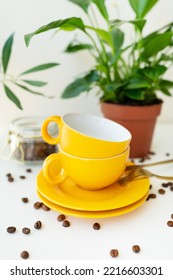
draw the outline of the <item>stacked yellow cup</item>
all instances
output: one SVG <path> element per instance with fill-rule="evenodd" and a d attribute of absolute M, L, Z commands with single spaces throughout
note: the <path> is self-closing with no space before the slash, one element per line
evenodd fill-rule
<path fill-rule="evenodd" d="M 76 184 L 82 188 L 89 190 L 98 190 L 107 187 L 116 181 L 117 181 L 125 169 L 129 158 L 129 155 L 131 136 L 130 132 L 125 128 L 119 124 L 103 117 L 86 114 L 71 113 L 63 116 L 51 116 L 44 120 L 42 127 L 42 135 L 44 140 L 48 143 L 53 145 L 58 144 L 59 146 L 59 152 L 48 156 L 44 162 L 43 167 L 43 174 L 47 181 L 56 184 L 62 182 L 68 177 L 72 179 Z M 58 127 L 58 135 L 54 139 L 48 132 L 48 127 L 51 122 L 55 122 Z"/>

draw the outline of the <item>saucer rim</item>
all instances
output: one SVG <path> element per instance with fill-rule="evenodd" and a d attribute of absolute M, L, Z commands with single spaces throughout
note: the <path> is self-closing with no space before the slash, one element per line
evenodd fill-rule
<path fill-rule="evenodd" d="M 112 195 L 114 185 L 111 185 L 109 191 L 112 196 L 108 199 L 96 200 L 87 200 L 81 197 L 83 199 L 77 199 L 72 196 L 69 196 L 69 194 L 62 195 L 60 187 L 57 189 L 59 185 L 51 184 L 45 180 L 42 170 L 41 169 L 37 177 L 37 188 L 41 194 L 43 196 L 50 201 L 61 206 L 76 210 L 89 211 L 105 211 L 119 208 L 124 207 L 133 203 L 137 201 L 149 192 L 150 183 L 149 178 L 141 179 L 140 182 L 140 186 L 137 186 L 137 181 L 135 182 L 129 183 L 124 192 L 129 191 L 131 184 L 134 189 L 132 193 L 130 193 L 130 197 L 128 192 L 126 196 L 120 193 L 120 197 L 116 197 L 114 192 Z M 105 194 L 105 189 L 98 191 L 88 191 L 84 190 L 79 187 L 72 181 L 69 181 L 74 184 L 74 188 L 78 188 L 80 190 L 80 194 L 84 197 L 87 193 L 89 196 L 94 194 L 97 199 L 99 192 L 101 192 L 101 196 Z M 136 187 L 138 187 L 140 191 L 137 195 L 136 193 Z M 136 200 L 132 196 L 135 190 Z M 143 191 L 142 186 L 142 182 L 145 187 L 145 191 Z M 58 189 L 59 193 L 55 193 Z M 124 197 L 124 201 L 119 199 L 123 199 Z"/>
<path fill-rule="evenodd" d="M 78 217 L 83 218 L 107 218 L 114 217 L 126 214 L 135 210 L 144 204 L 148 196 L 148 192 L 141 198 L 137 201 L 131 204 L 120 208 L 108 210 L 94 211 L 77 210 L 61 206 L 50 201 L 41 195 L 38 189 L 37 190 L 37 194 L 40 200 L 47 206 L 51 209 L 60 213 L 66 214 L 66 215 Z"/>

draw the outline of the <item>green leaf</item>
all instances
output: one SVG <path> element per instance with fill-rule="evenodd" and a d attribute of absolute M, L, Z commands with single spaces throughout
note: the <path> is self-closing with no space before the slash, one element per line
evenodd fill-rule
<path fill-rule="evenodd" d="M 97 28 L 90 26 L 87 25 L 86 28 L 91 30 L 95 31 L 98 36 L 109 45 L 111 46 L 112 44 L 112 36 L 111 32 L 113 31 L 109 32 L 99 28 Z"/>
<path fill-rule="evenodd" d="M 33 32 L 29 34 L 26 34 L 24 37 L 26 45 L 27 46 L 28 46 L 33 36 L 34 36 L 37 34 L 38 34 L 49 31 L 50 30 L 59 28 L 60 29 L 65 29 L 68 31 L 72 31 L 77 28 L 78 29 L 83 30 L 81 31 L 85 32 L 85 27 L 83 22 L 82 19 L 75 17 L 70 17 L 72 18 L 68 18 L 61 20 L 62 19 L 55 21 L 51 22 L 48 24 L 41 27 Z"/>
<path fill-rule="evenodd" d="M 6 73 L 8 66 L 11 54 L 12 48 L 14 37 L 14 32 L 13 35 L 12 33 L 6 41 L 3 47 L 2 52 L 2 64 L 3 68 L 5 74 Z"/>
<path fill-rule="evenodd" d="M 98 9 L 106 21 L 108 21 L 109 18 L 106 6 L 105 5 L 105 0 L 93 0 L 92 2 L 96 5 Z"/>
<path fill-rule="evenodd" d="M 118 52 L 123 44 L 124 40 L 124 33 L 119 29 L 113 29 L 111 33 L 112 37 L 113 45 L 115 50 Z"/>
<path fill-rule="evenodd" d="M 115 19 L 116 20 L 111 20 L 111 27 L 113 28 L 117 28 L 122 25 L 127 23 L 135 25 L 141 32 L 146 23 L 146 20 L 144 19 L 128 20 L 130 21 L 125 20 L 127 21 L 123 20 Z"/>
<path fill-rule="evenodd" d="M 171 61 L 172 63 L 173 59 L 173 53 L 168 55 L 164 54 L 161 54 L 160 59 L 159 57 L 159 61 L 165 61 L 163 62 L 167 61 L 165 62 Z"/>
<path fill-rule="evenodd" d="M 7 96 L 12 102 L 14 102 L 17 107 L 22 110 L 23 109 L 19 100 L 15 94 L 11 91 L 11 89 L 4 84 L 4 89 Z"/>
<path fill-rule="evenodd" d="M 138 78 L 133 78 L 129 79 L 129 81 L 126 87 L 124 88 L 129 89 L 134 89 L 145 88 L 149 88 L 151 87 L 150 83 L 145 80 L 146 79 Z"/>
<path fill-rule="evenodd" d="M 91 88 L 92 85 L 97 81 L 98 81 L 99 77 L 96 71 L 93 70 L 82 77 L 77 79 L 66 87 L 61 96 L 63 98 L 70 98 L 78 96 L 83 92 L 88 92 Z"/>
<path fill-rule="evenodd" d="M 166 87 L 160 87 L 160 89 L 162 92 L 163 93 L 168 96 L 172 96 L 172 95 Z"/>
<path fill-rule="evenodd" d="M 93 47 L 92 45 L 83 43 L 78 43 L 72 42 L 66 47 L 65 52 L 72 53 L 83 50 L 89 50 L 93 48 Z"/>
<path fill-rule="evenodd" d="M 152 67 L 147 67 L 143 69 L 142 68 L 142 73 L 147 77 L 154 81 L 156 80 L 162 75 L 166 72 L 167 68 L 165 66 L 161 65 L 157 65 Z"/>
<path fill-rule="evenodd" d="M 145 95 L 143 91 L 139 90 L 128 90 L 130 91 L 126 91 L 125 94 L 128 98 L 136 100 L 144 100 L 145 99 Z"/>
<path fill-rule="evenodd" d="M 47 82 L 32 80 L 20 80 L 28 84 L 33 86 L 40 87 L 47 85 L 48 83 Z"/>
<path fill-rule="evenodd" d="M 31 73 L 45 70 L 56 66 L 60 64 L 56 63 L 45 63 L 47 64 L 42 64 L 31 68 L 23 72 L 18 76 L 20 76 Z"/>
<path fill-rule="evenodd" d="M 173 87 L 173 81 L 163 79 L 162 78 L 159 82 L 160 87 L 171 88 Z"/>
<path fill-rule="evenodd" d="M 142 19 L 138 19 L 134 20 L 130 20 L 129 23 L 131 23 L 137 27 L 140 31 L 142 31 L 146 23 L 146 20 Z"/>
<path fill-rule="evenodd" d="M 34 91 L 27 87 L 18 83 L 15 83 L 15 85 L 16 85 L 24 90 L 25 90 L 33 94 L 39 95 L 45 97 L 47 97 L 45 95 L 39 92 Z M 49 97 L 47 98 L 53 98 L 51 97 L 53 96 Z"/>
<path fill-rule="evenodd" d="M 68 0 L 71 2 L 77 5 L 84 10 L 85 14 L 86 13 L 88 12 L 88 8 L 91 2 L 91 0 Z"/>
<path fill-rule="evenodd" d="M 141 58 L 145 60 L 155 55 L 160 51 L 168 46 L 172 44 L 172 32 L 168 32 L 166 33 L 160 34 L 156 34 L 151 37 L 150 36 L 150 40 L 144 41 L 143 40 L 143 45 L 144 49 L 142 53 L 141 54 Z"/>
<path fill-rule="evenodd" d="M 129 2 L 136 15 L 137 18 L 143 18 L 153 7 L 158 1 L 159 0 L 129 0 Z"/>

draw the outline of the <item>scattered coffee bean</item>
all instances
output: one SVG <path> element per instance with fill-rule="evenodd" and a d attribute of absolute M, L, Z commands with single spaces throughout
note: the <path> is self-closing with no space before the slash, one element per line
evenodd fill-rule
<path fill-rule="evenodd" d="M 30 229 L 26 227 L 25 226 L 22 230 L 23 233 L 25 234 L 29 234 L 30 233 Z"/>
<path fill-rule="evenodd" d="M 132 248 L 133 252 L 138 253 L 140 252 L 140 248 L 139 245 L 133 245 Z"/>
<path fill-rule="evenodd" d="M 155 155 L 155 152 L 153 151 L 149 151 L 150 156 L 151 155 Z"/>
<path fill-rule="evenodd" d="M 10 233 L 14 233 L 16 231 L 16 227 L 12 226 L 10 226 L 7 228 L 7 232 Z"/>
<path fill-rule="evenodd" d="M 169 220 L 167 223 L 167 224 L 169 227 L 173 227 L 173 221 Z"/>
<path fill-rule="evenodd" d="M 149 188 L 151 189 L 152 187 L 151 183 Z"/>
<path fill-rule="evenodd" d="M 156 194 L 152 193 L 150 193 L 148 197 L 152 199 L 155 199 L 156 198 Z"/>
<path fill-rule="evenodd" d="M 26 171 L 27 173 L 31 173 L 33 171 L 31 170 L 33 169 L 30 168 L 26 169 Z"/>
<path fill-rule="evenodd" d="M 173 214 L 171 214 L 171 218 L 173 219 Z"/>
<path fill-rule="evenodd" d="M 22 251 L 20 255 L 21 257 L 21 258 L 25 259 L 29 258 L 29 253 L 26 251 Z"/>
<path fill-rule="evenodd" d="M 9 176 L 8 179 L 9 182 L 13 182 L 14 180 L 15 179 L 11 176 Z"/>
<path fill-rule="evenodd" d="M 42 226 L 42 225 L 41 221 L 37 221 L 34 225 L 35 230 L 36 229 L 40 229 Z"/>
<path fill-rule="evenodd" d="M 23 197 L 22 200 L 22 202 L 27 203 L 29 202 L 27 201 L 29 201 L 27 197 Z"/>
<path fill-rule="evenodd" d="M 7 173 L 6 176 L 8 177 L 12 177 L 11 173 Z"/>
<path fill-rule="evenodd" d="M 34 206 L 35 209 L 37 209 L 41 208 L 42 204 L 43 203 L 38 201 L 36 202 L 35 202 L 33 206 Z"/>
<path fill-rule="evenodd" d="M 173 186 L 172 187 L 171 185 L 170 190 L 173 191 Z"/>
<path fill-rule="evenodd" d="M 20 175 L 19 178 L 22 179 L 26 179 L 26 176 L 22 175 Z"/>
<path fill-rule="evenodd" d="M 42 202 L 41 208 L 45 211 L 50 211 L 50 208 L 44 204 Z"/>
<path fill-rule="evenodd" d="M 173 182 L 169 181 L 171 182 L 163 183 L 162 182 L 162 186 L 165 187 L 170 187 L 170 189 L 173 185 Z"/>
<path fill-rule="evenodd" d="M 64 220 L 62 224 L 64 227 L 69 227 L 70 226 L 70 222 L 68 220 Z"/>
<path fill-rule="evenodd" d="M 100 224 L 96 222 L 96 223 L 93 224 L 93 229 L 98 230 L 100 229 Z"/>
<path fill-rule="evenodd" d="M 120 252 L 116 249 L 111 249 L 110 253 L 111 257 L 117 257 L 119 253 Z"/>
<path fill-rule="evenodd" d="M 165 190 L 164 189 L 160 189 L 157 191 L 161 194 L 165 194 Z"/>
<path fill-rule="evenodd" d="M 156 194 L 152 193 L 150 194 L 149 194 L 146 200 L 153 199 L 157 198 L 156 197 Z"/>
<path fill-rule="evenodd" d="M 60 214 L 59 216 L 58 214 L 57 220 L 60 222 L 64 221 L 66 218 L 64 214 Z"/>

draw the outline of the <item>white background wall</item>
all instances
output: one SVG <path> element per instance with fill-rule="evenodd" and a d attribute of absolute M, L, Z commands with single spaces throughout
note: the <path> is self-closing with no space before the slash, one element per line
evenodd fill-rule
<path fill-rule="evenodd" d="M 11 33 L 15 32 L 15 37 L 12 56 L 10 63 L 9 71 L 13 74 L 17 74 L 26 69 L 42 63 L 55 61 L 62 64 L 56 68 L 37 74 L 36 78 L 48 81 L 50 82 L 42 91 L 47 95 L 54 95 L 55 99 L 50 99 L 34 96 L 18 89 L 16 93 L 21 100 L 24 110 L 20 111 L 14 104 L 9 102 L 0 84 L 0 121 L 1 133 L 5 126 L 7 126 L 11 120 L 17 117 L 34 114 L 35 115 L 48 115 L 57 114 L 61 115 L 71 112 L 86 112 L 100 115 L 99 101 L 94 92 L 90 93 L 89 95 L 83 94 L 79 97 L 71 99 L 61 99 L 60 96 L 62 91 L 67 84 L 82 71 L 89 68 L 92 63 L 91 59 L 87 53 L 82 52 L 76 56 L 63 53 L 63 50 L 74 34 L 61 32 L 52 39 L 52 31 L 42 34 L 33 38 L 29 47 L 27 49 L 24 42 L 24 35 L 33 31 L 42 25 L 49 23 L 51 21 L 67 17 L 84 15 L 78 7 L 67 0 L 0 0 L 0 51 L 4 42 Z M 173 20 L 173 0 L 160 0 L 156 6 L 148 16 L 149 23 L 146 28 L 146 32 L 154 30 Z M 107 0 L 113 17 L 118 17 L 124 19 L 129 19 L 133 18 L 133 13 L 130 8 L 127 0 Z M 173 103 L 173 98 L 164 97 L 164 107 L 161 115 L 159 121 L 173 121 L 173 115 L 172 111 Z M 166 77 L 173 78 L 171 69 Z"/>

